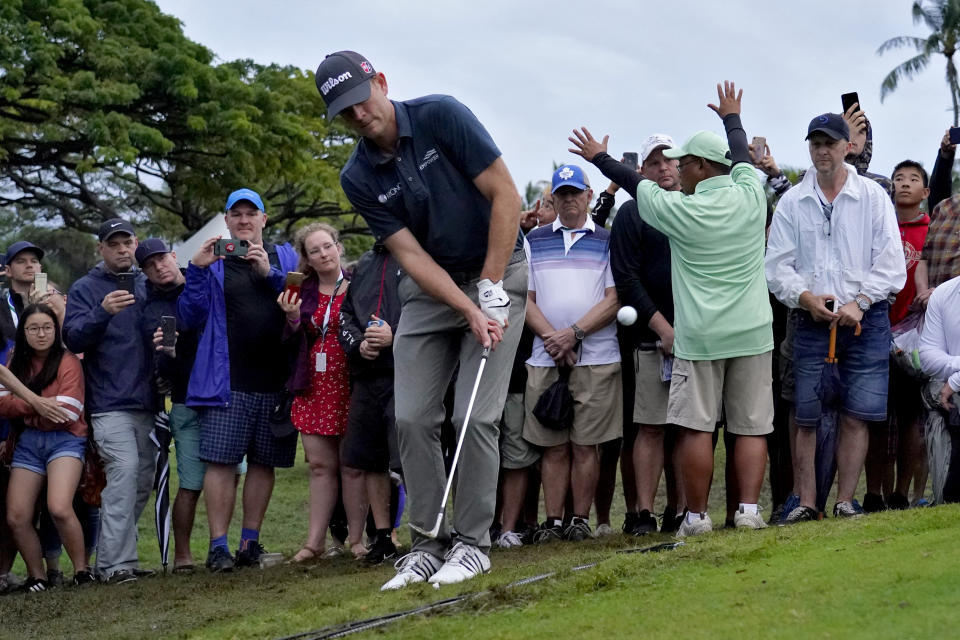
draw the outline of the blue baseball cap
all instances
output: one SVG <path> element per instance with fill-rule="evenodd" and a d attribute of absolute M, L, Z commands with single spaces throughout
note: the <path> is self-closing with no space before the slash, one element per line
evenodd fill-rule
<path fill-rule="evenodd" d="M 165 254 L 170 252 L 170 249 L 164 240 L 157 238 L 148 238 L 139 243 L 135 253 L 135 257 L 138 263 L 142 268 L 146 260 L 151 257 L 158 254 Z"/>
<path fill-rule="evenodd" d="M 239 201 L 246 200 L 250 202 L 256 206 L 259 211 L 264 211 L 264 206 L 260 196 L 258 193 L 248 188 L 242 188 L 233 192 L 229 195 L 226 203 L 225 210 L 228 211 Z"/>
<path fill-rule="evenodd" d="M 826 113 L 813 118 L 808 127 L 808 133 L 805 139 L 808 140 L 814 132 L 823 132 L 835 140 L 845 140 L 849 141 L 850 137 L 849 127 L 847 123 L 840 114 L 832 113 Z"/>
<path fill-rule="evenodd" d="M 3 259 L 3 264 L 7 265 L 20 253 L 27 250 L 32 251 L 37 254 L 38 259 L 42 260 L 45 252 L 33 243 L 23 240 L 11 244 L 7 249 Z"/>
<path fill-rule="evenodd" d="M 575 165 L 563 165 L 553 172 L 551 193 L 555 193 L 558 188 L 565 186 L 572 186 L 581 191 L 589 189 L 588 184 L 582 169 Z"/>

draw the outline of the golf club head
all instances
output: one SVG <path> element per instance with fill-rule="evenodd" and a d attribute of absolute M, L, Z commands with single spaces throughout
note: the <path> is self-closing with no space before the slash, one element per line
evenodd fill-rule
<path fill-rule="evenodd" d="M 443 518 L 443 512 L 440 512 L 434 526 L 430 531 L 419 527 L 411 522 L 409 525 L 414 531 L 430 539 L 435 539 L 438 537 Z"/>

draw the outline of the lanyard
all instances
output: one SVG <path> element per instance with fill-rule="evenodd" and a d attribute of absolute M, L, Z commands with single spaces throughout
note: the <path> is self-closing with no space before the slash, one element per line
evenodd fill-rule
<path fill-rule="evenodd" d="M 327 304 L 323 320 L 320 339 L 321 343 L 320 351 L 323 351 L 325 344 L 325 339 L 329 326 L 329 322 L 331 313 L 332 305 L 343 279 L 342 270 L 334 289 Z M 315 321 L 314 324 L 316 326 Z"/>
<path fill-rule="evenodd" d="M 382 270 L 377 305 L 375 314 L 379 319 L 380 315 L 381 303 L 383 294 L 386 270 L 388 261 L 387 256 L 384 256 L 384 262 Z"/>
<path fill-rule="evenodd" d="M 12 318 L 14 327 L 18 326 L 19 319 L 16 310 L 15 306 L 12 299 L 12 292 L 8 290 L 7 297 L 7 301 L 8 305 Z"/>

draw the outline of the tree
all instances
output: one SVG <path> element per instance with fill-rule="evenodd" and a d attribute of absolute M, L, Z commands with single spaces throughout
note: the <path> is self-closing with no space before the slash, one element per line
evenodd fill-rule
<path fill-rule="evenodd" d="M 960 124 L 960 87 L 957 70 L 953 59 L 960 36 L 960 0 L 917 0 L 912 4 L 913 24 L 923 21 L 932 32 L 925 38 L 910 36 L 902 36 L 889 39 L 878 48 L 877 54 L 881 55 L 889 50 L 897 48 L 913 48 L 919 53 L 896 67 L 883 79 L 880 97 L 881 103 L 886 96 L 897 89 L 902 78 L 912 79 L 928 66 L 932 56 L 939 54 L 946 58 L 946 79 L 951 95 L 954 117 L 953 126 Z"/>
<path fill-rule="evenodd" d="M 216 64 L 212 52 L 184 36 L 179 22 L 147 0 L 5 0 L 0 7 L 0 207 L 90 233 L 106 218 L 121 216 L 163 231 L 170 239 L 201 227 L 213 213 L 221 211 L 227 192 L 243 185 L 259 190 L 267 203 L 268 223 L 288 232 L 299 218 L 326 217 L 349 233 L 363 230 L 338 186 L 338 173 L 353 143 L 344 127 L 324 121 L 325 108 L 308 70 L 238 61 Z"/>

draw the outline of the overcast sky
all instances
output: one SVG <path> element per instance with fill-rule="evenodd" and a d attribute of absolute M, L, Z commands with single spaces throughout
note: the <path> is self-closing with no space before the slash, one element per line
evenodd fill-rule
<path fill-rule="evenodd" d="M 925 26 L 911 23 L 911 0 L 770 2 L 673 0 L 665 3 L 600 1 L 571 3 L 513 0 L 470 2 L 415 0 L 285 0 L 270 3 L 246 0 L 157 0 L 162 10 L 179 18 L 188 37 L 212 49 L 222 61 L 248 57 L 259 63 L 293 64 L 313 71 L 327 53 L 343 49 L 358 50 L 387 76 L 391 98 L 407 99 L 430 93 L 451 94 L 469 106 L 494 137 L 520 190 L 528 182 L 550 177 L 553 162 L 575 162 L 566 139 L 573 127 L 585 125 L 595 134 L 611 134 L 610 153 L 637 150 L 643 138 L 656 131 L 670 134 L 679 142 L 698 129 L 723 130 L 719 118 L 704 105 L 716 99 L 716 81 L 731 79 L 744 89 L 742 117 L 748 136 L 765 136 L 779 164 L 804 168 L 810 164 L 804 137 L 809 119 L 825 111 L 841 111 L 840 94 L 856 90 L 874 129 L 874 153 L 871 170 L 888 176 L 898 161 L 912 157 L 931 169 L 941 136 L 953 119 L 943 57 L 935 58 L 917 80 L 907 81 L 881 105 L 880 84 L 886 73 L 915 52 L 903 49 L 876 56 L 877 46 L 894 35 L 926 35 Z M 590 166 L 594 186 L 605 187 L 606 181 Z"/>

